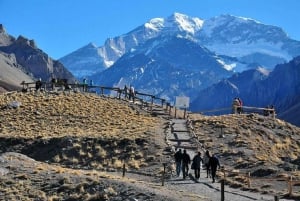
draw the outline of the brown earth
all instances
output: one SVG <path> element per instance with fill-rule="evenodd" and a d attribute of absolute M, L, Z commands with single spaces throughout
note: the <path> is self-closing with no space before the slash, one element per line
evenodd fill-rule
<path fill-rule="evenodd" d="M 0 158 L 0 172 L 2 176 L 0 182 L 0 199 L 7 200 L 136 200 L 205 200 L 191 194 L 188 188 L 174 191 L 171 187 L 161 187 L 162 162 L 173 155 L 165 140 L 165 130 L 169 128 L 169 116 L 151 114 L 146 109 L 127 101 L 106 97 L 101 97 L 94 94 L 68 93 L 30 93 L 10 93 L 0 95 L 0 152 L 4 154 Z M 283 196 L 286 183 L 267 183 L 261 188 L 257 187 L 248 190 L 245 186 L 245 177 L 239 174 L 250 172 L 253 176 L 266 178 L 271 177 L 286 178 L 292 174 L 296 180 L 299 175 L 298 171 L 300 148 L 299 140 L 300 134 L 299 128 L 280 120 L 255 114 L 216 116 L 212 117 L 193 114 L 189 114 L 196 137 L 202 148 L 218 154 L 221 162 L 229 172 L 227 180 L 228 185 L 246 190 L 271 192 L 280 191 Z M 122 177 L 123 164 L 125 164 L 127 177 Z"/>

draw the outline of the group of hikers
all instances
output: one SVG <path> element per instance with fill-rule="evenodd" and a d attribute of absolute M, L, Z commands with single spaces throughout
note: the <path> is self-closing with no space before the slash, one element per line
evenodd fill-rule
<path fill-rule="evenodd" d="M 232 105 L 232 113 L 235 114 L 242 114 L 244 112 L 243 109 L 243 102 L 241 98 L 237 97 L 236 96 L 233 100 Z M 263 115 L 266 116 L 274 116 L 275 114 L 275 110 L 274 105 L 270 105 L 266 106 L 263 110 Z"/>
<path fill-rule="evenodd" d="M 123 91 L 124 89 L 125 99 L 133 100 L 133 102 L 136 95 L 136 93 L 134 88 L 131 84 L 128 88 L 127 85 L 125 85 Z"/>
<path fill-rule="evenodd" d="M 195 179 L 199 180 L 200 178 L 200 172 L 202 164 L 204 164 L 206 171 L 206 176 L 207 178 L 211 177 L 213 183 L 215 182 L 216 174 L 218 168 L 220 168 L 220 163 L 218 159 L 215 154 L 211 155 L 210 154 L 208 150 L 205 152 L 204 157 L 201 156 L 201 152 L 197 152 L 197 154 L 193 157 L 192 161 L 190 156 L 184 148 L 183 152 L 182 153 L 182 149 L 178 149 L 174 155 L 176 166 L 176 173 L 179 178 L 180 175 L 182 171 L 183 180 L 184 179 L 188 176 L 189 171 L 189 167 L 191 164 L 190 168 L 194 170 Z"/>

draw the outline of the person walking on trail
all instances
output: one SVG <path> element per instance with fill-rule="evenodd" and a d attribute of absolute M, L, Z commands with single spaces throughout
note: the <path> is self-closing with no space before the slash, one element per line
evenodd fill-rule
<path fill-rule="evenodd" d="M 175 154 L 174 156 L 176 165 L 176 173 L 179 178 L 181 170 L 182 162 L 182 151 L 180 148 Z"/>
<path fill-rule="evenodd" d="M 210 155 L 209 151 L 207 149 L 206 151 L 203 158 L 203 162 L 205 166 L 207 175 L 207 179 L 209 177 L 211 177 L 210 170 L 209 160 L 211 156 Z"/>
<path fill-rule="evenodd" d="M 215 181 L 216 173 L 218 167 L 220 170 L 220 165 L 219 160 L 214 153 L 210 158 L 209 163 L 209 164 L 211 171 L 212 180 L 213 184 Z"/>
<path fill-rule="evenodd" d="M 182 157 L 182 165 L 183 179 L 187 178 L 185 177 L 188 176 L 189 169 L 189 165 L 191 161 L 190 156 L 185 149 L 184 149 Z"/>
<path fill-rule="evenodd" d="M 203 163 L 203 158 L 202 160 L 201 153 L 199 152 L 194 156 L 191 169 L 194 169 L 195 175 L 195 177 L 197 180 L 200 179 L 200 171 L 201 163 Z"/>

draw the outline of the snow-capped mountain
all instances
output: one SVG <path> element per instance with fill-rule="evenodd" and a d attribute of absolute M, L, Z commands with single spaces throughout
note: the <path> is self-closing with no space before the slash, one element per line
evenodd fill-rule
<path fill-rule="evenodd" d="M 184 96 L 188 96 L 192 99 L 196 97 L 198 91 L 207 87 L 225 77 L 232 76 L 232 71 L 229 71 L 218 61 L 223 59 L 204 47 L 185 38 L 174 36 L 169 36 L 163 35 L 149 40 L 135 49 L 125 54 L 108 69 L 102 72 L 92 75 L 90 79 L 95 80 L 97 84 L 109 86 L 122 87 L 131 85 L 135 86 L 138 91 L 146 92 L 164 98 L 169 101 L 173 101 L 175 97 L 179 95 Z"/>
<path fill-rule="evenodd" d="M 225 68 L 239 72 L 252 68 L 252 63 L 271 69 L 277 64 L 285 62 L 300 54 L 300 42 L 290 39 L 284 31 L 278 27 L 264 24 L 248 18 L 238 17 L 230 15 L 223 15 L 205 20 L 195 17 L 191 17 L 179 13 L 175 13 L 167 18 L 154 18 L 126 34 L 112 38 L 107 39 L 104 45 L 99 48 L 94 45 L 88 45 L 60 59 L 60 60 L 77 78 L 91 75 L 92 73 L 100 72 L 114 64 L 120 57 L 148 40 L 162 35 L 173 36 L 179 36 L 188 39 L 205 47 L 216 54 L 235 58 L 239 62 L 234 62 L 226 60 L 219 60 L 220 64 L 224 65 Z"/>

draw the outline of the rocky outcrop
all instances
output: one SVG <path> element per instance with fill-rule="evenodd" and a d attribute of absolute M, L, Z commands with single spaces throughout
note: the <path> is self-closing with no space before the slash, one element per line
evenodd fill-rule
<path fill-rule="evenodd" d="M 12 37 L 7 34 L 2 26 L 0 33 L 0 51 L 10 55 L 14 55 L 16 59 L 17 64 L 22 66 L 23 71 L 28 74 L 31 74 L 34 79 L 40 78 L 44 81 L 50 81 L 52 77 L 68 79 L 68 82 L 71 83 L 75 81 L 74 76 L 58 61 L 54 60 L 50 57 L 44 52 L 38 48 L 34 40 L 30 40 L 23 36 L 19 36 L 16 40 Z"/>

